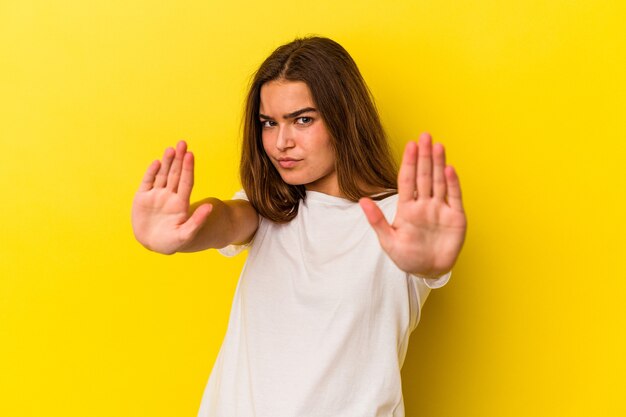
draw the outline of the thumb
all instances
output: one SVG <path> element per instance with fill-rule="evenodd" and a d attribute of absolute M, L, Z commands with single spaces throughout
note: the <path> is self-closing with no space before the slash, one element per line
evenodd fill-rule
<path fill-rule="evenodd" d="M 180 226 L 180 232 L 182 236 L 186 236 L 186 240 L 191 240 L 198 233 L 199 229 L 203 226 L 212 210 L 213 210 L 213 205 L 209 204 L 202 204 L 196 208 L 192 214 L 187 221 Z"/>
<path fill-rule="evenodd" d="M 359 203 L 369 223 L 376 233 L 383 249 L 387 247 L 390 240 L 393 229 L 392 228 L 387 221 L 379 207 L 369 198 L 360 198 Z"/>

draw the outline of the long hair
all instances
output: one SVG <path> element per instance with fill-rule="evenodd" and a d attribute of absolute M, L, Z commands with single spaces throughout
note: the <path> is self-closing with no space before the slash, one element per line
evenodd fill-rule
<path fill-rule="evenodd" d="M 369 195 L 365 187 L 391 190 L 387 194 L 373 198 L 381 198 L 395 193 L 397 169 L 372 96 L 354 61 L 343 47 L 331 39 L 320 37 L 299 38 L 279 47 L 264 61 L 253 77 L 246 100 L 243 124 L 243 142 L 240 169 L 241 182 L 250 202 L 260 215 L 279 223 L 291 221 L 297 214 L 300 199 L 306 199 L 305 185 L 291 185 L 284 182 L 263 148 L 262 137 L 262 126 L 259 120 L 260 92 L 262 85 L 272 80 L 303 81 L 309 87 L 315 105 L 326 125 L 336 157 L 335 167 L 340 191 L 350 200 L 356 202 L 362 197 Z"/>

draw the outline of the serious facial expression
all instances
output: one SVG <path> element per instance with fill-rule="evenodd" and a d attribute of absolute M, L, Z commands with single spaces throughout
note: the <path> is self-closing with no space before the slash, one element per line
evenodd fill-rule
<path fill-rule="evenodd" d="M 292 185 L 304 185 L 307 190 L 317 191 L 336 196 L 340 195 L 335 168 L 335 156 L 329 132 L 314 103 L 308 85 L 300 81 L 275 80 L 266 83 L 261 87 L 259 117 L 262 127 L 262 138 L 264 150 L 285 182 Z"/>

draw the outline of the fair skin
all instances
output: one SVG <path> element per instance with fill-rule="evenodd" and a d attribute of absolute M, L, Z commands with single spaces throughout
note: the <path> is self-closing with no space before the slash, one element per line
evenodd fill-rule
<path fill-rule="evenodd" d="M 410 142 L 406 145 L 398 177 L 398 205 L 394 221 L 389 224 L 376 204 L 370 198 L 362 198 L 359 203 L 368 221 L 377 235 L 382 248 L 401 270 L 428 278 L 435 278 L 449 271 L 459 255 L 466 233 L 466 219 L 463 208 L 459 180 L 453 167 L 446 164 L 444 146 L 438 143 L 433 145 L 430 134 L 423 133 L 418 143 Z M 243 243 L 251 240 L 258 225 L 258 215 L 248 202 L 241 200 L 222 201 L 212 198 L 190 205 L 189 199 L 193 185 L 194 158 L 182 140 L 174 151 L 171 147 L 166 150 L 162 161 L 154 161 L 147 171 L 133 203 L 132 220 L 135 236 L 145 247 L 160 253 L 190 252 L 211 248 L 220 248 L 232 243 Z M 308 86 L 304 82 L 271 81 L 262 86 L 259 117 L 263 125 L 262 136 L 265 151 L 285 182 L 292 184 L 304 184 L 306 189 L 341 197 L 335 169 L 335 157 L 330 142 L 330 136 L 312 100 Z"/>
<path fill-rule="evenodd" d="M 424 132 L 420 137 L 419 143 L 410 142 L 406 145 L 398 177 L 398 204 L 396 214 L 391 225 L 387 222 L 378 206 L 370 198 L 362 198 L 359 202 L 369 222 L 377 234 L 381 246 L 401 270 L 428 278 L 435 278 L 451 270 L 461 250 L 465 237 L 467 222 L 462 203 L 459 179 L 453 167 L 446 164 L 444 146 L 438 143 L 433 146 L 431 136 Z"/>
<path fill-rule="evenodd" d="M 304 184 L 306 189 L 340 197 L 335 164 L 335 156 L 330 137 L 323 120 L 316 109 L 308 86 L 303 82 L 277 80 L 262 85 L 260 93 L 261 102 L 259 112 L 259 118 L 262 124 L 262 136 L 264 149 L 273 164 L 285 182 L 294 185 Z"/>
<path fill-rule="evenodd" d="M 187 151 L 187 144 L 181 140 L 175 149 L 167 147 L 161 161 L 153 161 L 146 172 L 133 201 L 131 217 L 133 229 L 136 239 L 146 248 L 156 252 L 169 255 L 178 252 L 193 252 L 213 248 L 220 248 L 232 243 L 244 243 L 251 239 L 258 225 L 258 215 L 248 202 L 241 200 L 222 201 L 215 198 L 208 198 L 190 205 L 190 197 L 194 182 L 194 155 Z"/>

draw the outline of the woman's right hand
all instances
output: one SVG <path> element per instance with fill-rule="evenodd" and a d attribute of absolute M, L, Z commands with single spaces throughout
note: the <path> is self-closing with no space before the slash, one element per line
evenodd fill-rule
<path fill-rule="evenodd" d="M 191 242 L 206 221 L 213 207 L 209 204 L 202 204 L 191 214 L 189 213 L 191 192 L 193 187 L 194 177 L 194 158 L 192 153 L 187 151 L 187 145 L 184 141 L 180 141 L 175 150 L 171 148 L 166 148 L 162 161 L 155 160 L 148 168 L 133 201 L 132 210 L 132 224 L 135 237 L 144 246 L 153 251 L 165 254 L 174 254 Z"/>

